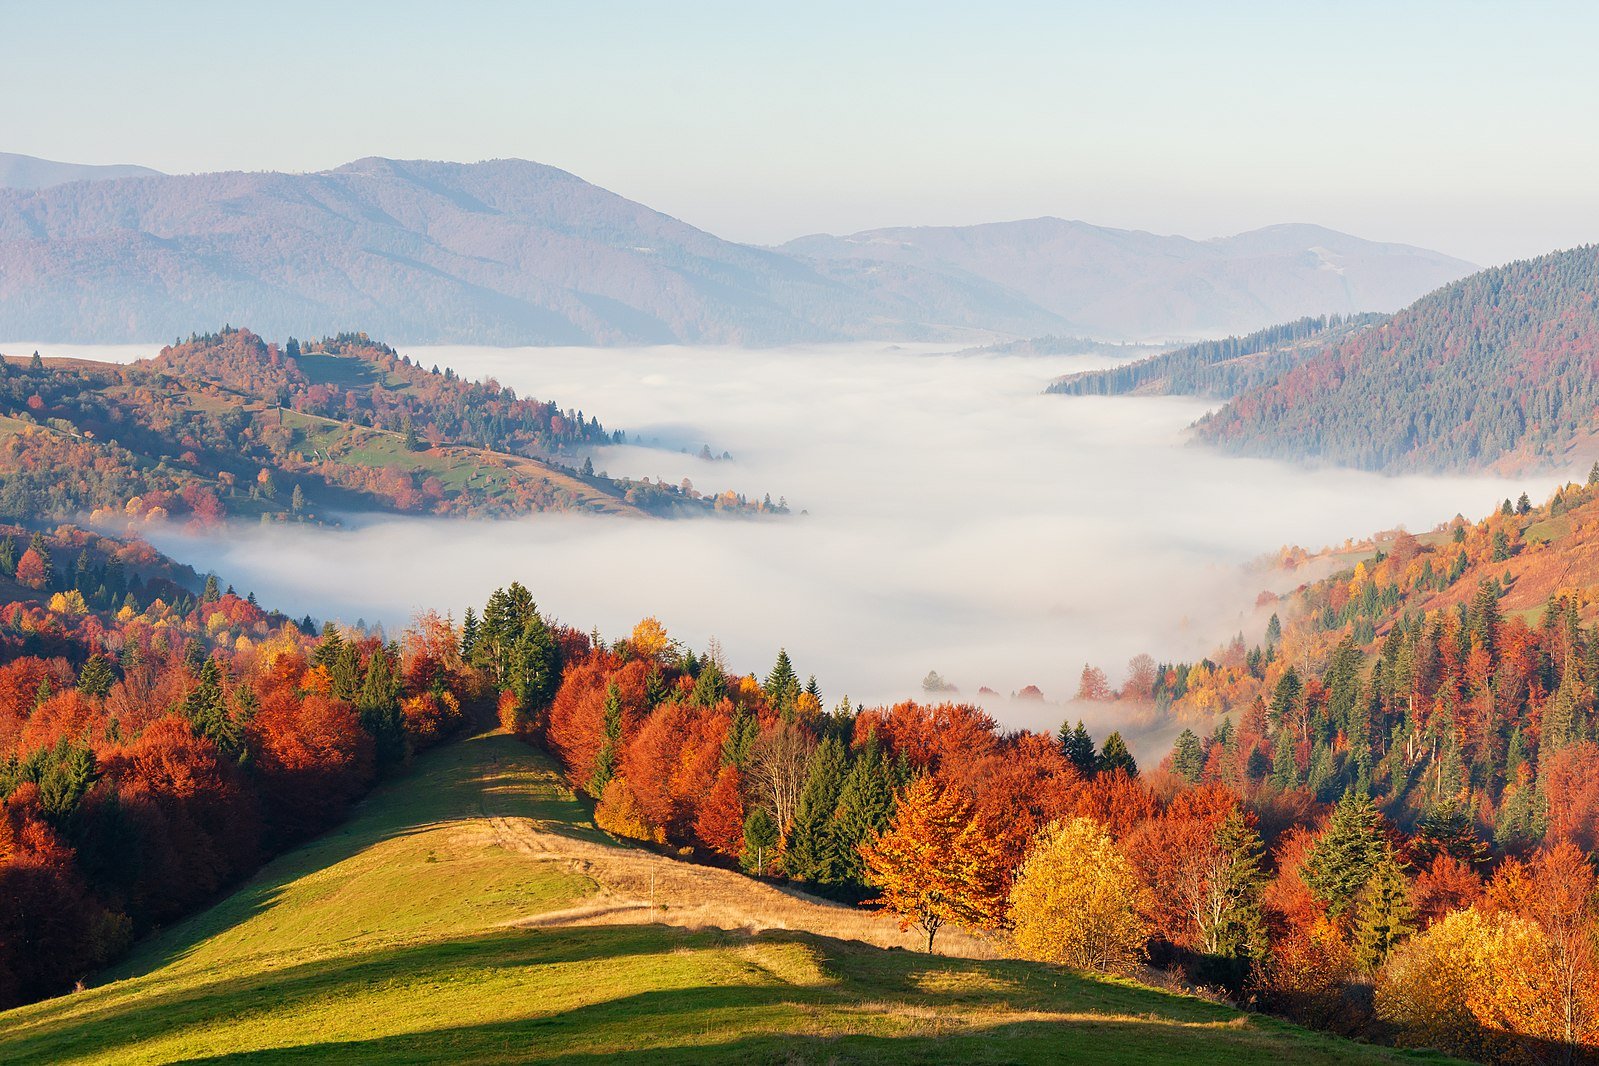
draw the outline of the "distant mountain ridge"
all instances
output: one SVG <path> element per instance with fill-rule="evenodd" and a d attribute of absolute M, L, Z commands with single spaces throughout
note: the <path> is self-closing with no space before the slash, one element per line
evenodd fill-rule
<path fill-rule="evenodd" d="M 127 177 L 160 176 L 160 172 L 143 166 L 121 164 L 95 165 L 61 162 L 12 153 L 0 152 L 0 189 L 36 189 L 78 181 L 104 180 Z"/>
<path fill-rule="evenodd" d="M 1455 259 L 1304 227 L 1280 227 L 1208 243 L 1050 221 L 1049 234 L 1021 222 L 970 229 L 1009 238 L 970 242 L 984 254 L 963 267 L 949 253 L 848 255 L 847 238 L 806 238 L 776 250 L 730 242 L 546 165 L 515 159 L 466 164 L 367 158 L 317 174 L 232 173 L 117 178 L 31 189 L 0 189 L 0 337 L 95 343 L 163 339 L 187 334 L 198 324 L 249 321 L 268 334 L 311 335 L 360 328 L 407 343 L 578 344 L 716 343 L 754 345 L 869 339 L 964 341 L 1072 332 L 1114 339 L 1256 328 L 1304 313 L 1338 312 L 1360 302 L 1403 302 L 1468 268 Z M 1066 240 L 1060 226 L 1093 239 Z"/>
<path fill-rule="evenodd" d="M 1140 340 L 1205 337 L 1244 332 L 1304 316 L 1397 310 L 1424 293 L 1476 270 L 1474 264 L 1420 248 L 1372 242 L 1313 225 L 1279 225 L 1207 241 L 1096 226 L 1080 221 L 1044 218 L 958 227 L 912 227 L 870 230 L 843 237 L 814 235 L 786 243 L 783 250 L 839 262 L 894 262 L 956 277 L 978 278 L 1016 291 L 1067 322 L 1070 331 L 1107 339 Z"/>
<path fill-rule="evenodd" d="M 1237 454 L 1318 461 L 1385 472 L 1515 472 L 1577 464 L 1585 468 L 1599 448 L 1599 245 L 1590 245 L 1482 271 L 1432 293 L 1375 327 L 1334 339 L 1271 382 L 1237 396 L 1197 426 L 1200 439 Z"/>

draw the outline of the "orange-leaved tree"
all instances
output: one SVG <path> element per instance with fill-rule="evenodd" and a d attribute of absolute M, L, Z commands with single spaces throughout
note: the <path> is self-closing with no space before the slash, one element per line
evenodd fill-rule
<path fill-rule="evenodd" d="M 997 852 L 976 821 L 971 805 L 954 790 L 944 788 L 927 774 L 912 780 L 900 797 L 893 823 L 886 831 L 861 846 L 867 880 L 880 894 L 873 900 L 898 916 L 900 929 L 918 928 L 926 934 L 929 954 L 939 929 L 946 923 L 973 929 L 991 929 L 1000 926 L 1004 914 L 1003 875 Z"/>

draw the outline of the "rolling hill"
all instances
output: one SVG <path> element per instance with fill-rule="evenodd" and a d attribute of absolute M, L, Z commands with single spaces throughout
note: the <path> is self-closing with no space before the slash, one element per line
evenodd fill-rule
<path fill-rule="evenodd" d="M 134 165 L 95 165 L 61 162 L 12 153 L 0 152 L 0 189 L 39 189 L 72 182 L 105 180 L 128 177 L 158 176 L 160 172 L 146 167 Z"/>
<path fill-rule="evenodd" d="M 325 172 L 150 175 L 0 191 L 0 336 L 68 342 L 144 341 L 186 334 L 197 322 L 248 322 L 269 335 L 330 334 L 359 327 L 405 343 L 571 344 L 708 343 L 763 345 L 856 339 L 951 340 L 1077 332 L 1115 339 L 1226 334 L 1306 314 L 1392 309 L 1471 268 L 1467 263 L 1418 249 L 1368 242 L 1314 227 L 1282 226 L 1210 242 L 1157 236 L 1047 219 L 958 229 L 884 230 L 845 238 L 809 237 L 774 250 L 730 242 L 551 167 L 514 158 L 470 164 L 365 158 Z"/>
<path fill-rule="evenodd" d="M 1190 997 L 1005 959 L 933 956 L 894 948 L 911 940 L 865 914 L 611 841 L 598 831 L 541 754 L 495 732 L 436 749 L 365 801 L 346 825 L 280 858 L 227 899 L 146 941 L 130 960 L 78 992 L 0 1014 L 0 1058 L 9 1063 L 228 1061 L 586 1061 L 663 1062 L 1018 1061 L 1305 1063 L 1414 1061 L 1417 1056 L 1356 1044 Z M 951 940 L 967 954 L 988 954 L 987 944 Z"/>
<path fill-rule="evenodd" d="M 1376 243 L 1310 225 L 1280 225 L 1208 241 L 1109 228 L 1050 217 L 963 227 L 913 227 L 872 230 L 841 237 L 818 235 L 790 241 L 783 250 L 833 262 L 897 264 L 957 278 L 980 279 L 1016 292 L 1063 320 L 1070 332 L 1111 339 L 1178 339 L 1246 332 L 1303 316 L 1396 310 L 1429 291 L 1475 269 L 1462 260 L 1410 246 Z"/>
<path fill-rule="evenodd" d="M 279 347 L 246 330 L 230 328 L 164 349 L 158 357 L 123 366 L 78 359 L 0 359 L 0 514 L 26 521 L 92 514 L 98 522 L 155 521 L 178 516 L 206 527 L 229 515 L 271 522 L 337 521 L 343 513 L 375 510 L 478 517 L 561 511 L 668 516 L 728 510 L 775 509 L 729 493 L 708 496 L 677 486 L 613 479 L 576 466 L 575 452 L 616 441 L 594 418 L 484 382 L 467 382 L 448 370 L 426 369 L 360 333 Z"/>
<path fill-rule="evenodd" d="M 1591 245 L 1483 271 L 1428 295 L 1377 327 L 1336 339 L 1274 380 L 1241 394 L 1198 425 L 1198 438 L 1235 454 L 1307 460 L 1388 472 L 1520 471 L 1588 465 L 1599 428 L 1599 246 Z"/>

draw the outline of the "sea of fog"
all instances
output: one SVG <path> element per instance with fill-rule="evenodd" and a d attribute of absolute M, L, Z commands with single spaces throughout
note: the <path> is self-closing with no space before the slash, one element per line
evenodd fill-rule
<path fill-rule="evenodd" d="M 1186 442 L 1184 431 L 1207 405 L 1180 398 L 1072 398 L 1040 394 L 1056 374 L 1110 364 L 1101 358 L 956 356 L 921 347 L 874 344 L 757 350 L 675 347 L 624 349 L 417 347 L 401 352 L 591 414 L 637 443 L 595 452 L 596 470 L 788 499 L 791 518 L 644 520 L 562 515 L 483 523 L 402 518 L 368 521 L 353 529 L 236 528 L 221 537 L 156 536 L 160 545 L 291 613 L 399 625 L 424 607 L 459 611 L 514 579 L 529 586 L 544 610 L 580 628 L 621 636 L 643 615 L 656 614 L 684 644 L 700 649 L 715 635 L 735 669 L 764 672 L 783 645 L 802 674 L 815 673 L 830 704 L 844 695 L 870 704 L 919 694 L 922 677 L 935 669 L 970 699 L 985 685 L 1004 695 L 1035 683 L 1048 704 L 983 701 L 1008 725 L 1055 726 L 1086 662 L 1100 664 L 1118 682 L 1130 657 L 1143 650 L 1163 659 L 1200 656 L 1240 629 L 1256 640 L 1264 623 L 1252 605 L 1271 577 L 1242 565 L 1289 542 L 1316 547 L 1399 525 L 1425 530 L 1463 510 L 1474 518 L 1524 485 L 1487 479 L 1395 478 L 1223 457 Z M 44 353 L 126 358 L 147 350 L 50 346 Z M 698 459 L 703 445 L 730 461 Z"/>

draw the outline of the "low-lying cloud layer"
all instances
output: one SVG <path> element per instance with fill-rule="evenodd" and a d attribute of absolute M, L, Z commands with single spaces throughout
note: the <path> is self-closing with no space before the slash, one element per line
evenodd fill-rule
<path fill-rule="evenodd" d="M 1263 577 L 1242 575 L 1239 565 L 1287 542 L 1318 545 L 1401 524 L 1423 529 L 1461 510 L 1476 515 L 1517 487 L 1482 479 L 1387 478 L 1347 471 L 1306 472 L 1270 462 L 1224 458 L 1185 443 L 1183 431 L 1205 408 L 1192 400 L 1069 398 L 1038 393 L 1051 376 L 1103 364 L 1084 359 L 958 357 L 880 345 L 806 349 L 410 349 L 407 354 L 582 409 L 639 441 L 658 440 L 673 451 L 623 446 L 594 455 L 597 469 L 789 498 L 792 519 L 656 521 L 560 516 L 481 524 L 415 519 L 383 519 L 352 530 L 237 529 L 227 537 L 167 545 L 291 612 L 397 624 L 422 607 L 459 610 L 513 579 L 528 584 L 543 607 L 569 623 L 619 636 L 644 614 L 656 614 L 680 640 L 697 648 L 716 635 L 736 668 L 764 670 L 785 645 L 802 673 L 815 672 L 830 703 L 844 694 L 868 703 L 918 695 L 921 677 L 934 668 L 972 698 L 984 684 L 1004 694 L 1037 683 L 1052 702 L 1072 696 L 1084 662 L 1102 664 L 1117 682 L 1129 656 L 1144 650 L 1164 659 L 1202 655 L 1231 632 L 1260 625 L 1250 614 Z M 999 701 L 990 708 L 1009 724 L 1053 727 L 1061 708 Z M 734 460 L 708 463 L 695 457 L 703 443 Z"/>

